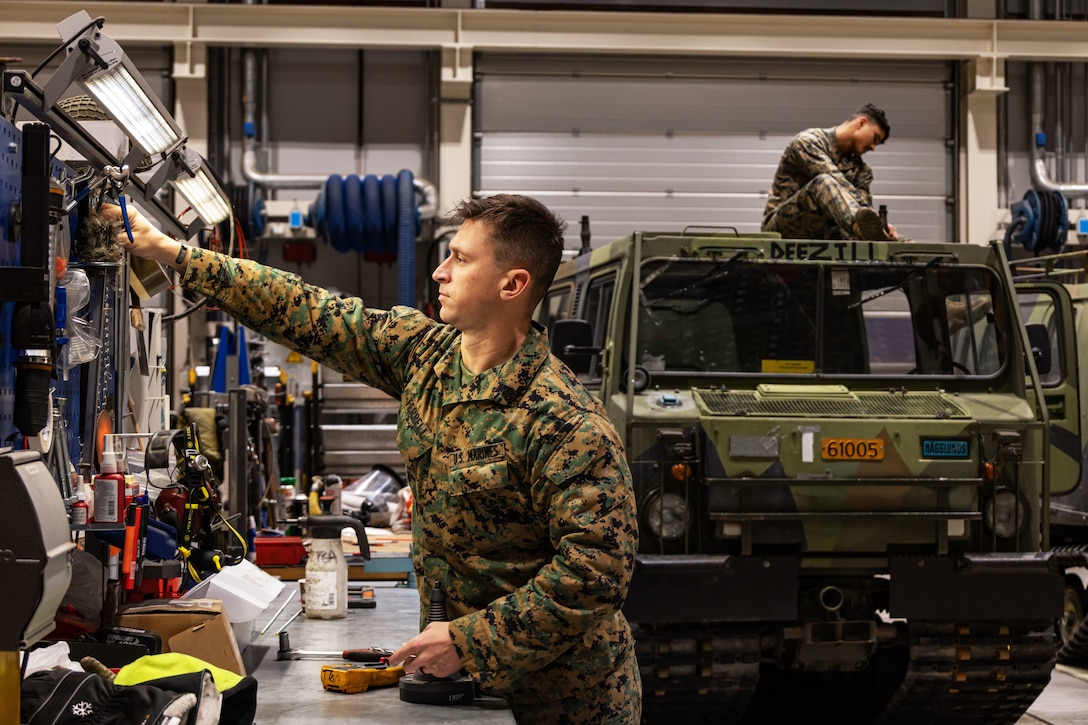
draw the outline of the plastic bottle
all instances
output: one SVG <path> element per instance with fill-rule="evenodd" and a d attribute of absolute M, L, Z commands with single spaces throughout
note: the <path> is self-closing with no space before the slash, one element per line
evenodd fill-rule
<path fill-rule="evenodd" d="M 359 520 L 346 516 L 332 516 L 323 515 L 309 517 L 300 523 L 309 529 L 311 537 L 310 549 L 305 571 L 306 586 L 304 598 L 304 610 L 308 619 L 332 619 L 345 617 L 348 607 L 347 594 L 348 568 L 341 541 L 341 530 L 346 527 L 353 527 L 358 535 L 360 552 L 365 560 L 370 558 L 365 529 Z"/>
<path fill-rule="evenodd" d="M 125 477 L 120 471 L 120 466 L 115 452 L 107 442 L 101 454 L 100 473 L 94 477 L 95 503 L 93 514 L 94 523 L 119 523 L 123 521 L 123 510 L 122 505 L 124 498 Z"/>
<path fill-rule="evenodd" d="M 305 613 L 308 618 L 331 619 L 345 617 L 347 610 L 347 585 L 348 573 L 346 559 L 343 553 L 339 530 L 335 531 L 335 538 L 329 535 L 330 529 L 317 529 L 313 532 L 306 569 L 306 590 Z"/>
<path fill-rule="evenodd" d="M 124 472 L 124 495 L 123 508 L 127 510 L 128 505 L 134 501 L 140 494 L 140 486 L 134 474 Z"/>
<path fill-rule="evenodd" d="M 86 500 L 86 492 L 81 480 L 77 478 L 76 490 L 77 492 L 77 501 L 72 504 L 71 517 L 71 526 L 87 526 L 89 519 L 89 507 Z"/>

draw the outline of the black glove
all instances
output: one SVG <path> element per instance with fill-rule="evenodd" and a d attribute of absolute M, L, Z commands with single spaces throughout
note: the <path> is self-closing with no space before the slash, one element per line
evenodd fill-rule
<path fill-rule="evenodd" d="M 198 721 L 196 717 L 197 696 L 190 693 L 181 694 L 147 685 L 118 686 L 96 675 L 61 669 L 54 669 L 35 673 L 22 680 L 20 707 L 21 722 L 30 725 L 49 723 L 60 725 L 183 725 Z"/>

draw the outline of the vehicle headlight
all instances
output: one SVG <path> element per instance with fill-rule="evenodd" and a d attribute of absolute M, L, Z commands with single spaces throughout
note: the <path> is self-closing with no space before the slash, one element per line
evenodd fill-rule
<path fill-rule="evenodd" d="M 690 517 L 686 501 L 676 493 L 667 492 L 653 497 L 646 506 L 646 516 L 648 525 L 652 534 L 662 540 L 675 540 L 683 537 L 688 528 L 690 521 Z"/>
<path fill-rule="evenodd" d="M 1024 507 L 1014 492 L 1007 489 L 997 490 L 986 503 L 983 510 L 983 521 L 988 530 L 994 533 L 1001 538 L 1013 538 L 1025 524 L 1026 519 Z"/>

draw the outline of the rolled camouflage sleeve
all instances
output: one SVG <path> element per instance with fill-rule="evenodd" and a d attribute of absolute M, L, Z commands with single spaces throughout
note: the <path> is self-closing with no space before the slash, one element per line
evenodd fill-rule
<path fill-rule="evenodd" d="M 319 287 L 303 283 L 297 275 L 202 249 L 191 249 L 189 265 L 182 277 L 183 286 L 215 300 L 221 308 L 244 325 L 303 355 L 399 398 L 403 385 L 405 364 L 416 336 L 431 327 L 431 321 L 416 310 L 400 307 L 389 311 L 366 308 L 361 298 L 338 297 Z"/>
<path fill-rule="evenodd" d="M 872 208 L 873 204 L 871 190 L 871 186 L 873 182 L 873 175 L 870 167 L 866 164 L 859 161 L 859 169 L 853 178 L 854 185 L 861 194 L 863 204 Z"/>
<path fill-rule="evenodd" d="M 628 591 L 638 544 L 637 521 L 628 465 L 612 427 L 588 415 L 546 459 L 538 486 L 546 501 L 550 539 L 557 553 L 527 584 L 484 608 L 451 622 L 451 635 L 467 671 L 489 688 L 500 689 L 559 658 L 583 639 L 607 639 L 615 634 L 611 629 Z"/>

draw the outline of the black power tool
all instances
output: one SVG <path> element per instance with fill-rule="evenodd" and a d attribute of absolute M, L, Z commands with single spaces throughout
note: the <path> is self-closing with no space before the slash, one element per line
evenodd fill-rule
<path fill-rule="evenodd" d="M 416 704 L 449 705 L 472 704 L 478 696 L 476 683 L 466 677 L 437 677 L 418 671 L 400 677 L 399 684 L 400 700 Z M 436 583 L 430 595 L 430 601 L 426 623 L 449 621 L 445 603 L 445 596 L 440 584 Z"/>

